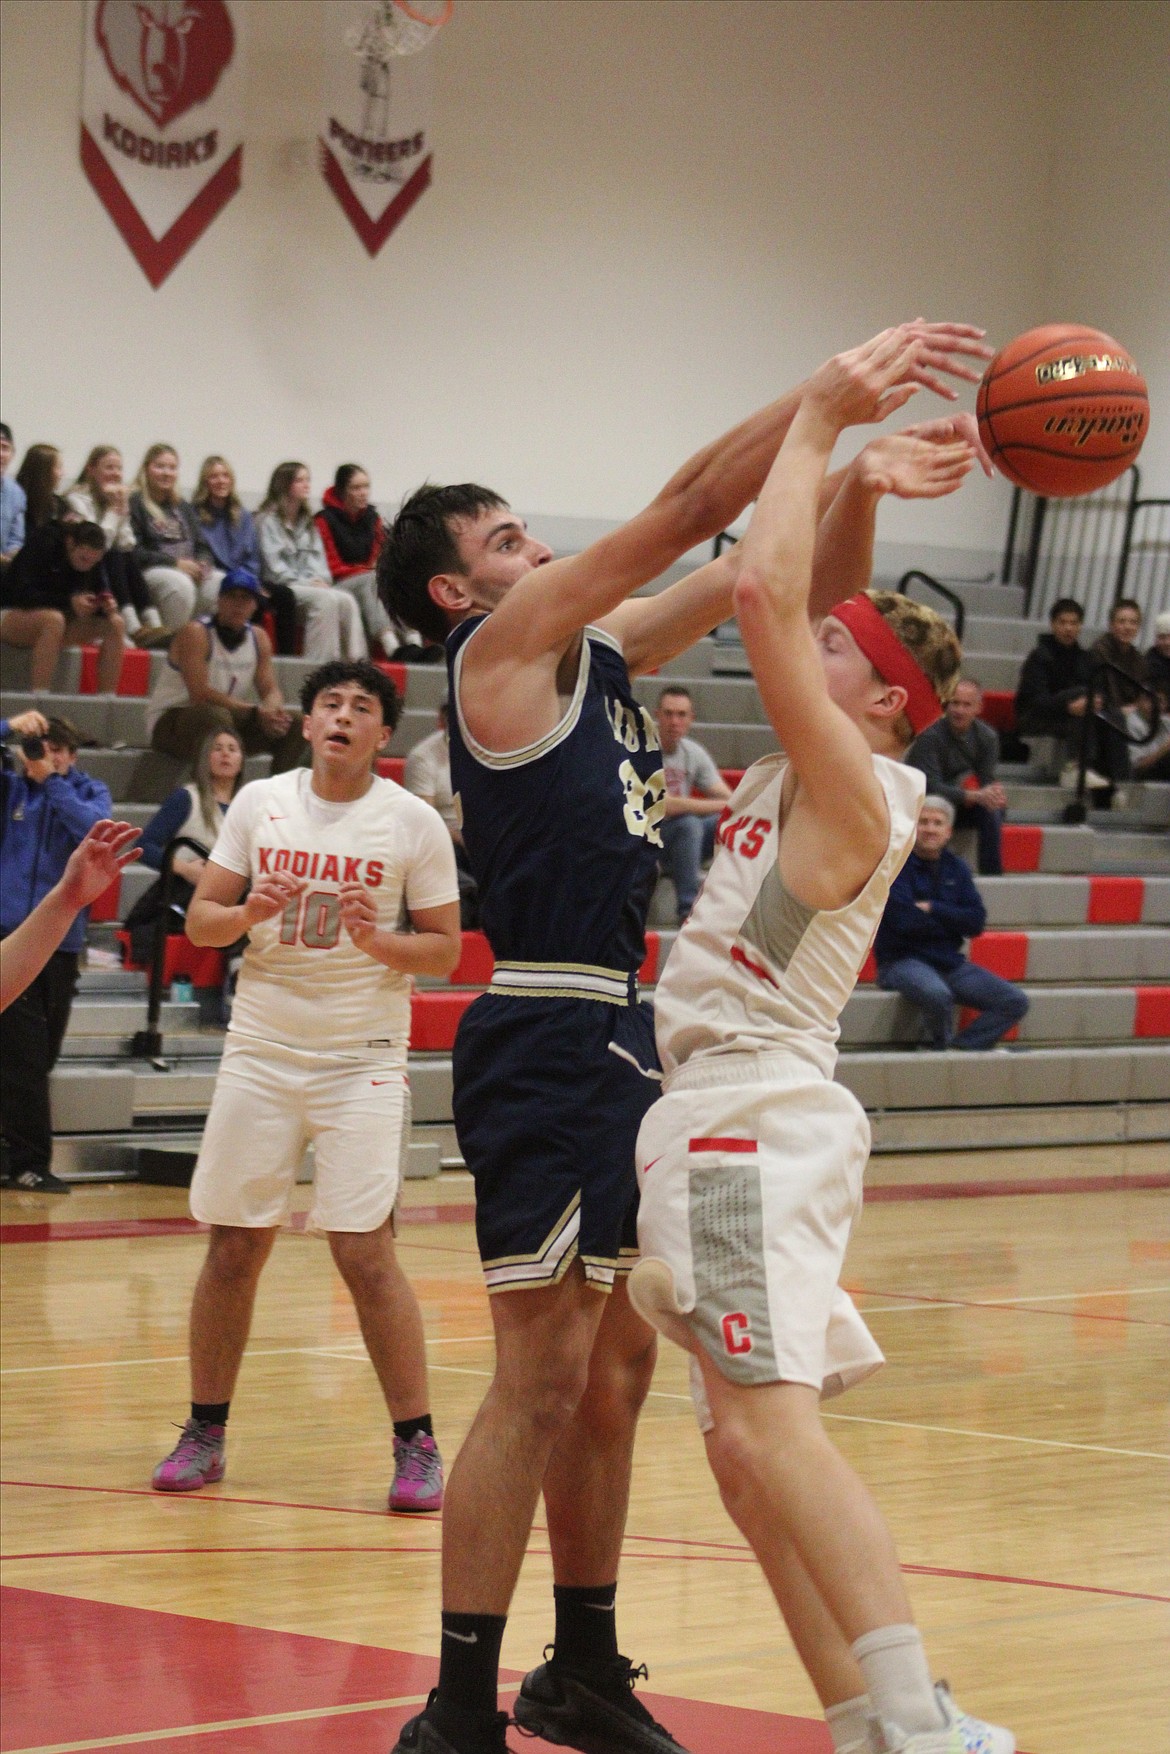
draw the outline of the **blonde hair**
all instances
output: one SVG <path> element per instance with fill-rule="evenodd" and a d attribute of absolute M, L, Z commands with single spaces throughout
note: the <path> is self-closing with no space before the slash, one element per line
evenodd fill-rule
<path fill-rule="evenodd" d="M 163 454 L 173 455 L 178 463 L 178 454 L 176 448 L 168 443 L 159 442 L 151 445 L 146 451 L 133 485 L 135 491 L 139 492 L 149 516 L 163 522 L 179 503 L 181 495 L 176 487 L 174 499 L 169 506 L 164 507 L 157 502 L 148 481 L 148 469 Z"/>
<path fill-rule="evenodd" d="M 100 518 L 110 502 L 100 489 L 93 473 L 100 462 L 110 455 L 121 456 L 119 448 L 112 444 L 98 444 L 92 448 L 85 461 L 73 486 L 73 491 L 81 489 L 88 493 Z"/>
<path fill-rule="evenodd" d="M 260 508 L 261 515 L 274 512 L 283 519 L 282 505 L 297 475 L 302 471 L 308 472 L 308 466 L 302 462 L 290 460 L 277 465 L 271 476 L 265 498 Z M 312 519 L 307 500 L 301 508 L 295 528 L 299 528 Z"/>
<path fill-rule="evenodd" d="M 210 455 L 204 459 L 200 469 L 198 481 L 192 497 L 192 505 L 201 522 L 208 524 L 214 522 L 214 514 L 210 503 L 211 498 L 207 483 L 210 472 L 217 467 L 225 468 L 231 477 L 232 483 L 227 502 L 227 513 L 229 521 L 233 526 L 239 522 L 243 509 L 242 503 L 237 494 L 235 472 L 228 460 L 221 455 Z"/>
<path fill-rule="evenodd" d="M 962 648 L 951 626 L 934 610 L 897 593 L 885 591 L 868 591 L 868 598 L 930 681 L 941 704 L 945 706 L 957 684 L 962 662 Z M 906 746 L 912 741 L 915 734 L 907 716 L 901 714 L 893 729 L 895 736 Z"/>
<path fill-rule="evenodd" d="M 220 728 L 207 736 L 200 748 L 194 768 L 193 779 L 201 802 L 204 819 L 209 824 L 216 823 L 218 803 L 214 793 L 210 768 L 211 755 L 218 737 L 226 735 L 232 737 L 240 751 L 241 765 L 232 783 L 232 796 L 233 800 L 245 781 L 244 772 L 244 760 L 246 753 L 242 739 L 236 731 Z"/>

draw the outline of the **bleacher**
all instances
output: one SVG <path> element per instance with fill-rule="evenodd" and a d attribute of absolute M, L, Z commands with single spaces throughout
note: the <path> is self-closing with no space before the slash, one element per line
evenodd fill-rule
<path fill-rule="evenodd" d="M 1082 826 L 1060 822 L 1068 796 L 1030 766 L 1006 764 L 999 770 L 1009 798 L 1004 877 L 977 879 L 988 910 L 988 931 L 973 945 L 973 959 L 1024 986 L 1032 1005 L 1008 1053 L 913 1052 L 918 1018 L 900 997 L 877 990 L 869 965 L 843 1015 L 839 1077 L 868 1108 L 878 1151 L 1170 1138 L 1170 785 L 1131 787 L 1125 809 L 1092 813 Z M 197 1004 L 170 999 L 162 1008 L 163 1054 L 157 1062 L 132 1057 L 130 1040 L 145 1022 L 146 976 L 140 969 L 86 967 L 53 1086 L 56 1173 L 83 1178 L 135 1175 L 141 1146 L 194 1146 L 210 1100 L 223 1036 L 200 1026 Z M 97 695 L 85 653 L 65 652 L 47 706 L 68 716 L 97 746 L 81 751 L 80 765 L 109 783 L 118 815 L 141 825 L 186 771 L 147 748 L 145 698 L 163 655 L 132 653 L 117 697 Z M 458 1157 L 451 1117 L 451 1048 L 459 1018 L 491 976 L 491 953 L 479 934 L 467 934 L 461 963 L 448 982 L 421 981 L 413 1002 L 411 1072 L 414 1113 L 412 1173 L 431 1174 Z M 695 699 L 696 735 L 731 778 L 774 745 L 741 646 L 725 637 L 703 641 L 634 687 L 648 707 L 667 678 L 685 683 Z M 980 584 L 959 587 L 968 608 L 965 667 L 989 689 L 989 717 L 1010 729 L 1010 691 L 1038 625 L 1024 621 L 1017 587 Z M 405 707 L 385 769 L 398 778 L 406 752 L 431 731 L 447 682 L 442 669 L 416 665 L 405 672 Z M 118 946 L 117 925 L 154 874 L 135 869 L 93 910 L 90 944 L 108 957 Z M 654 900 L 643 984 L 648 997 L 673 940 L 674 896 L 664 879 Z M 6 717 L 28 706 L 26 654 L 1 648 L 0 670 Z M 275 663 L 285 698 L 294 698 L 309 664 L 283 657 Z M 267 771 L 267 757 L 248 763 L 249 778 Z"/>

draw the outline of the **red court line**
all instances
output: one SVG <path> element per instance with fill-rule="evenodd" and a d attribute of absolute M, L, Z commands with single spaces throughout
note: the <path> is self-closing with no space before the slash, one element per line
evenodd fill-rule
<path fill-rule="evenodd" d="M 441 1548 L 381 1546 L 371 1547 L 340 1546 L 190 1547 L 4 1554 L 6 1560 L 142 1555 L 171 1555 L 184 1553 L 301 1552 L 334 1552 L 439 1553 Z M 1170 1596 L 1004 1574 L 992 1574 L 968 1569 L 935 1567 L 906 1563 L 900 1567 L 905 1573 L 996 1583 L 1073 1593 L 1090 1593 L 1125 1599 L 1146 1600 L 1170 1604 Z M 650 1545 L 710 1549 L 701 1554 L 673 1553 L 660 1555 L 664 1559 L 706 1558 L 729 1563 L 756 1563 L 747 1546 L 675 1536 L 650 1536 L 627 1531 L 624 1541 Z M 192 1494 L 181 1498 L 174 1496 L 168 1502 L 208 1506 L 226 1503 L 337 1514 L 387 1517 L 387 1512 L 356 1507 L 317 1505 L 239 1497 Z M 152 1489 L 79 1485 L 67 1483 L 2 1480 L 0 1485 L 54 1491 L 159 1497 Z M 623 1551 L 623 1559 L 653 1559 L 658 1555 Z M 530 1556 L 549 1556 L 544 1549 L 529 1548 Z M 535 1524 L 534 1533 L 548 1534 L 545 1526 Z"/>
<path fill-rule="evenodd" d="M 1077 1321 L 1106 1322 L 1169 1328 L 1170 1322 L 1144 1318 L 1068 1310 L 1051 1309 L 1029 1304 L 913 1294 L 862 1287 L 846 1287 L 850 1295 L 885 1297 L 914 1304 L 952 1306 L 996 1313 L 1001 1311 Z M 1069 1292 L 1067 1301 L 1075 1301 L 1078 1294 Z M 866 1312 L 863 1307 L 860 1312 L 864 1316 Z"/>
<path fill-rule="evenodd" d="M 0 1224 L 0 1243 L 100 1240 L 139 1237 L 206 1234 L 209 1227 L 196 1222 L 193 1218 L 177 1216 L 141 1219 L 131 1218 L 83 1220 L 57 1220 L 25 1224 L 15 1223 Z M 473 1203 L 460 1203 L 448 1206 L 436 1205 L 401 1208 L 396 1219 L 400 1227 L 444 1223 L 468 1223 L 474 1220 L 475 1208 Z M 305 1214 L 293 1214 L 289 1229 L 299 1230 L 304 1228 Z"/>

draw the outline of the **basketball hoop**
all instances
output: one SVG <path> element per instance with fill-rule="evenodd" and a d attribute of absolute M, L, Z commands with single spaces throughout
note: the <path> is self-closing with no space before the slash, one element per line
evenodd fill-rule
<path fill-rule="evenodd" d="M 399 56 L 412 55 L 427 47 L 452 14 L 454 0 L 392 0 L 386 11 L 385 39 L 390 53 Z"/>

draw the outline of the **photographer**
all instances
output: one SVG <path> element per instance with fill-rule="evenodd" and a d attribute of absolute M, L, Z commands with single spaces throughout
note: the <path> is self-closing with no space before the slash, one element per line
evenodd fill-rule
<path fill-rule="evenodd" d="M 61 880 L 71 855 L 96 823 L 112 814 L 109 789 L 74 766 L 80 736 L 67 721 L 29 712 L 0 723 L 0 741 L 14 732 L 22 742 L 0 779 L 0 937 L 14 932 Z M 67 1028 L 88 917 L 82 910 L 39 975 L 0 1018 L 0 1128 L 5 1142 L 8 1180 L 30 1191 L 66 1193 L 69 1187 L 51 1174 L 52 1139 L 48 1081 Z"/>
<path fill-rule="evenodd" d="M 31 535 L 3 573 L 0 585 L 0 642 L 32 650 L 30 685 L 34 691 L 48 691 L 63 645 L 98 645 L 98 689 L 104 693 L 116 692 L 125 648 L 125 625 L 105 570 L 106 539 L 99 524 L 84 521 L 73 523 L 49 522 Z"/>

